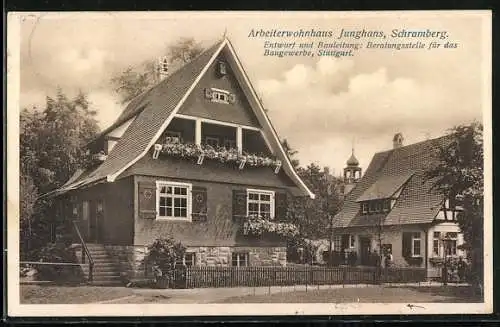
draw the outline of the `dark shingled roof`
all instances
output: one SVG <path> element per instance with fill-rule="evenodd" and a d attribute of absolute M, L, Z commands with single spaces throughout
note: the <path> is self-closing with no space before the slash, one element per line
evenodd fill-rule
<path fill-rule="evenodd" d="M 115 173 L 120 169 L 140 155 L 168 117 L 194 82 L 203 69 L 208 63 L 222 43 L 222 41 L 215 44 L 197 57 L 152 88 L 132 100 L 114 125 L 119 126 L 118 122 L 123 123 L 137 114 L 136 118 L 128 128 L 120 140 L 109 154 L 106 160 L 96 169 L 88 174 L 85 181 L 79 179 L 74 183 L 81 185 L 102 179 L 111 174 Z"/>
<path fill-rule="evenodd" d="M 439 211 L 443 198 L 437 191 L 432 188 L 433 181 L 424 179 L 425 171 L 437 160 L 436 154 L 439 149 L 450 141 L 450 137 L 446 136 L 439 138 L 425 141 L 375 154 L 365 174 L 347 196 L 340 212 L 334 218 L 334 228 L 372 226 L 380 224 L 389 225 L 431 223 Z M 365 215 L 360 214 L 360 200 L 389 197 L 402 186 L 402 190 L 392 209 L 389 213 Z"/>
<path fill-rule="evenodd" d="M 376 181 L 356 200 L 357 202 L 373 200 L 380 199 L 386 199 L 392 197 L 396 192 L 411 176 L 415 172 L 411 171 L 407 173 L 402 175 L 386 176 L 382 176 Z"/>

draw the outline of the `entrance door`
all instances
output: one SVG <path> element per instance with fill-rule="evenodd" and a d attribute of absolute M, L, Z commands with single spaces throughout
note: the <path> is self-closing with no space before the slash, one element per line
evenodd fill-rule
<path fill-rule="evenodd" d="M 89 236 L 88 238 L 89 242 L 93 242 L 98 243 L 99 239 L 99 216 L 97 212 L 96 202 L 94 201 L 90 201 L 90 206 L 89 227 Z"/>
<path fill-rule="evenodd" d="M 369 265 L 370 256 L 371 252 L 371 239 L 368 237 L 364 236 L 360 236 L 359 239 L 359 244 L 360 250 L 359 248 L 361 266 L 362 265 Z"/>

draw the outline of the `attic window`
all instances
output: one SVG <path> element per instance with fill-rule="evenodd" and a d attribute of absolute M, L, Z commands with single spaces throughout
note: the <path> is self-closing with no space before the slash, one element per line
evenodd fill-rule
<path fill-rule="evenodd" d="M 227 70 L 226 63 L 222 61 L 219 61 L 217 67 L 217 71 L 220 76 L 223 76 L 227 74 Z"/>
<path fill-rule="evenodd" d="M 214 88 L 208 88 L 206 89 L 205 90 L 205 97 L 213 102 L 222 103 L 227 104 L 236 102 L 235 101 L 235 95 L 230 93 L 230 92 L 225 90 Z"/>
<path fill-rule="evenodd" d="M 362 214 L 370 214 L 381 213 L 390 211 L 391 207 L 391 200 L 389 199 L 381 199 L 383 200 L 378 200 L 364 201 L 360 203 L 361 211 Z"/>

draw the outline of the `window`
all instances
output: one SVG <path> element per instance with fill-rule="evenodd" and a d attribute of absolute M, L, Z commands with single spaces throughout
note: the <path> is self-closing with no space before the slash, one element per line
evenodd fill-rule
<path fill-rule="evenodd" d="M 342 240 L 341 235 L 335 235 L 333 238 L 333 249 L 336 251 L 341 251 L 342 249 Z"/>
<path fill-rule="evenodd" d="M 382 202 L 380 201 L 376 201 L 376 212 L 382 212 Z"/>
<path fill-rule="evenodd" d="M 221 75 L 226 75 L 227 72 L 226 67 L 226 63 L 221 61 L 219 62 L 218 63 L 218 73 Z"/>
<path fill-rule="evenodd" d="M 390 211 L 391 207 L 391 200 L 389 199 L 387 199 L 383 201 L 383 211 L 386 212 Z"/>
<path fill-rule="evenodd" d="M 457 253 L 457 239 L 458 233 L 454 232 L 447 232 L 445 237 L 446 241 L 446 252 L 445 252 L 447 256 L 455 256 Z"/>
<path fill-rule="evenodd" d="M 181 143 L 181 132 L 173 131 L 165 131 L 164 137 L 165 135 L 164 142 L 167 143 Z"/>
<path fill-rule="evenodd" d="M 421 242 L 420 233 L 418 232 L 414 233 L 412 233 L 412 257 L 421 257 Z"/>
<path fill-rule="evenodd" d="M 374 201 L 370 201 L 372 202 L 369 202 L 369 212 L 372 213 L 376 212 L 376 205 Z"/>
<path fill-rule="evenodd" d="M 157 219 L 191 220 L 191 184 L 168 182 L 163 182 L 159 181 L 157 184 Z"/>
<path fill-rule="evenodd" d="M 196 264 L 196 253 L 194 252 L 186 252 L 182 258 L 182 260 L 180 257 L 178 261 L 177 259 L 176 265 L 184 265 L 190 267 L 195 266 Z"/>
<path fill-rule="evenodd" d="M 349 246 L 350 248 L 354 248 L 355 246 L 355 239 L 354 235 L 350 234 L 352 235 L 349 235 Z"/>
<path fill-rule="evenodd" d="M 230 149 L 238 147 L 236 146 L 236 142 L 235 140 L 226 138 L 225 140 L 224 138 L 224 146 L 226 149 Z"/>
<path fill-rule="evenodd" d="M 440 245 L 440 232 L 434 232 L 433 235 L 433 256 L 437 256 L 437 257 L 441 256 Z"/>
<path fill-rule="evenodd" d="M 230 94 L 228 91 L 212 88 L 211 91 L 211 101 L 213 102 L 224 103 L 228 104 L 230 101 Z"/>
<path fill-rule="evenodd" d="M 362 205 L 362 213 L 368 213 L 369 209 L 369 204 L 367 202 L 363 202 Z"/>
<path fill-rule="evenodd" d="M 247 215 L 257 215 L 265 218 L 274 219 L 274 191 L 254 190 L 249 189 L 247 192 Z"/>
<path fill-rule="evenodd" d="M 237 253 L 232 253 L 232 266 L 240 267 L 244 267 L 249 266 L 249 254 L 246 252 L 241 252 Z"/>
<path fill-rule="evenodd" d="M 206 138 L 205 136 L 205 144 L 210 146 L 216 148 L 219 146 L 219 138 L 215 137 L 211 137 L 207 136 Z"/>

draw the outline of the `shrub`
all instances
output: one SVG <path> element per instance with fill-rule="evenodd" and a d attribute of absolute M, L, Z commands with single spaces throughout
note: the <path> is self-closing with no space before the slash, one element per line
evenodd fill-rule
<path fill-rule="evenodd" d="M 170 237 L 168 238 L 156 239 L 148 248 L 148 252 L 147 261 L 149 265 L 153 268 L 155 272 L 155 276 L 163 276 L 168 275 L 172 273 L 175 267 L 177 261 L 183 258 L 186 249 L 181 243 L 174 240 L 174 239 Z"/>
<path fill-rule="evenodd" d="M 37 271 L 37 280 L 63 282 L 72 282 L 81 281 L 83 276 L 80 266 L 52 265 L 37 265 L 36 269 Z M 39 254 L 39 262 L 56 263 L 78 263 L 74 250 L 63 243 L 50 243 L 40 249 Z"/>

